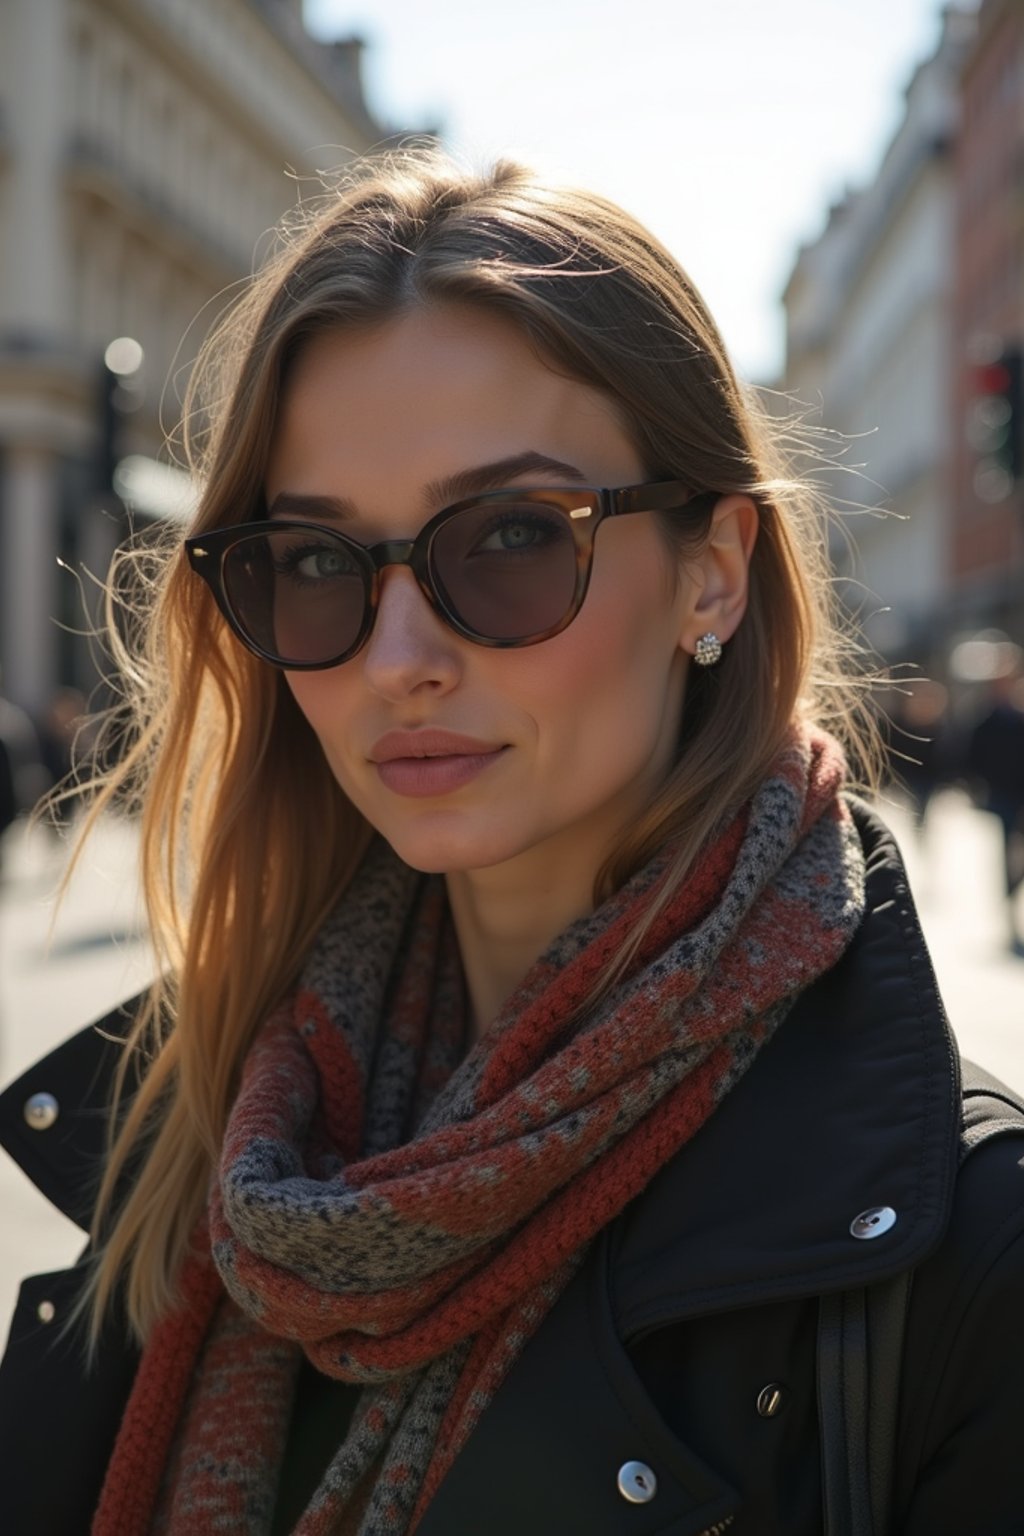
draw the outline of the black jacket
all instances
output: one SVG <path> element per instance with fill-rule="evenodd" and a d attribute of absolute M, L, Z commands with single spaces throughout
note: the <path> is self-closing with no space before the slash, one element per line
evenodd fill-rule
<path fill-rule="evenodd" d="M 818 1297 L 914 1270 L 896 1433 L 895 1536 L 1020 1536 L 1024 1529 L 1024 1120 L 1014 1096 L 994 1085 L 961 1103 L 959 1065 L 895 845 L 876 819 L 858 814 L 868 856 L 868 911 L 851 948 L 838 965 L 807 992 L 714 1116 L 596 1243 L 586 1263 L 515 1365 L 425 1514 L 417 1536 L 706 1536 L 822 1536 L 815 1363 Z M 0 1375 L 0 1508 L 7 1536 L 84 1536 L 137 1358 L 113 1321 L 94 1373 L 86 1379 L 76 1349 L 55 1331 L 77 1279 L 73 1272 L 25 1282 Z M 101 1146 L 103 1101 L 114 1051 L 91 1029 L 75 1037 L 0 1097 L 0 1138 L 46 1195 L 75 1219 L 84 1221 Z M 64 1106 L 51 1129 L 30 1130 L 21 1106 L 42 1090 Z M 985 1120 L 999 1132 L 958 1168 L 963 1150 Z M 868 1221 L 851 1234 L 857 1217 L 879 1207 L 896 1213 L 893 1225 Z M 619 1490 L 620 1471 L 632 1461 L 636 1478 L 630 1501 Z M 54 1322 L 39 1321 L 43 1301 L 55 1308 Z"/>

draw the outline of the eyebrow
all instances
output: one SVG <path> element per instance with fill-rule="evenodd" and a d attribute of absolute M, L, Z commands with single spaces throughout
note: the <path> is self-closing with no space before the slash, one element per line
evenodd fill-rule
<path fill-rule="evenodd" d="M 526 475 L 547 475 L 560 482 L 587 484 L 587 478 L 579 468 L 532 450 L 528 450 L 497 461 L 461 470 L 429 482 L 423 489 L 422 500 L 428 508 L 443 507 L 483 492 L 505 488 L 511 481 Z M 349 498 L 324 495 L 306 495 L 284 491 L 275 497 L 267 512 L 268 516 L 285 514 L 316 519 L 355 519 L 360 515 L 355 503 Z"/>

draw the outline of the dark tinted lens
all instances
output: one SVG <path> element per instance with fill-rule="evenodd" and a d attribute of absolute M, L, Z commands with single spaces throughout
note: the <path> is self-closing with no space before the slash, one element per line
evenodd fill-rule
<path fill-rule="evenodd" d="M 490 639 L 525 640 L 557 627 L 572 606 L 577 580 L 576 547 L 567 515 L 556 508 L 527 504 L 483 504 L 460 511 L 441 526 L 432 542 L 430 556 L 433 578 L 451 608 L 470 629 Z"/>
<path fill-rule="evenodd" d="M 324 530 L 283 529 L 246 537 L 230 548 L 224 567 L 225 585 L 232 611 L 247 636 L 265 652 L 285 663 L 321 662 L 337 658 L 357 642 L 365 611 L 365 584 L 357 559 L 346 542 Z"/>

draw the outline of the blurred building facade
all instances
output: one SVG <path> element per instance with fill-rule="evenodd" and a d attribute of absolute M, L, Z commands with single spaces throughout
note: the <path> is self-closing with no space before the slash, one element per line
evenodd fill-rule
<path fill-rule="evenodd" d="M 955 154 L 955 244 L 957 277 L 952 318 L 955 361 L 952 423 L 954 520 L 951 545 L 951 603 L 957 626 L 964 631 L 994 626 L 1024 645 L 1024 466 L 1021 462 L 1020 356 L 1024 335 L 1024 7 L 1019 0 L 986 0 L 979 12 L 977 34 L 963 71 L 961 124 Z M 1016 420 L 1000 421 L 1008 409 L 1000 385 L 1007 384 L 1016 395 Z M 984 441 L 993 431 L 1003 440 L 993 445 Z"/>
<path fill-rule="evenodd" d="M 303 26 L 301 0 L 5 0 L 0 30 L 0 691 L 38 712 L 60 682 L 89 688 L 96 677 L 86 643 L 75 638 L 93 594 L 80 591 L 82 566 L 102 577 L 124 528 L 120 504 L 110 491 L 110 454 L 154 461 L 179 412 L 182 386 L 213 306 L 258 264 L 260 240 L 316 176 L 380 144 L 388 134 L 369 112 L 360 86 L 360 42 L 316 43 Z M 102 363 L 115 338 L 131 338 L 114 365 L 129 371 L 119 384 Z"/>
<path fill-rule="evenodd" d="M 921 657 L 931 646 L 936 613 L 943 608 L 952 578 L 955 455 L 950 432 L 956 364 L 954 331 L 956 190 L 955 153 L 961 116 L 961 77 L 975 40 L 976 15 L 949 7 L 936 53 L 917 68 L 906 90 L 904 115 L 871 185 L 849 193 L 831 210 L 820 238 L 801 248 L 784 293 L 787 343 L 784 388 L 820 412 L 820 424 L 845 436 L 828 487 L 854 543 L 834 542 L 836 572 L 847 579 L 845 596 L 877 650 L 889 658 Z"/>

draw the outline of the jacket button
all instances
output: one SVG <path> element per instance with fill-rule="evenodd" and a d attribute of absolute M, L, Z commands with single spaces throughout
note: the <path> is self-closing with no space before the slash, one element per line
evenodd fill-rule
<path fill-rule="evenodd" d="M 654 1498 L 657 1490 L 657 1479 L 652 1469 L 643 1462 L 629 1461 L 619 1469 L 617 1481 L 619 1491 L 626 1500 L 632 1503 L 645 1503 Z"/>
<path fill-rule="evenodd" d="M 757 1412 L 761 1417 L 770 1418 L 776 1415 L 784 1405 L 784 1390 L 778 1383 L 770 1383 L 763 1388 L 757 1397 Z"/>
<path fill-rule="evenodd" d="M 56 1309 L 53 1302 L 49 1300 L 43 1300 L 37 1305 L 36 1312 L 37 1317 L 42 1323 L 47 1324 L 54 1320 L 56 1313 Z"/>
<path fill-rule="evenodd" d="M 59 1113 L 59 1103 L 53 1095 L 47 1092 L 38 1092 L 29 1097 L 23 1108 L 24 1119 L 30 1128 L 41 1131 L 49 1129 L 57 1120 Z"/>
<path fill-rule="evenodd" d="M 887 1232 L 896 1224 L 897 1214 L 890 1206 L 870 1208 L 862 1212 L 851 1222 L 849 1230 L 852 1236 L 862 1240 L 873 1239 Z"/>

